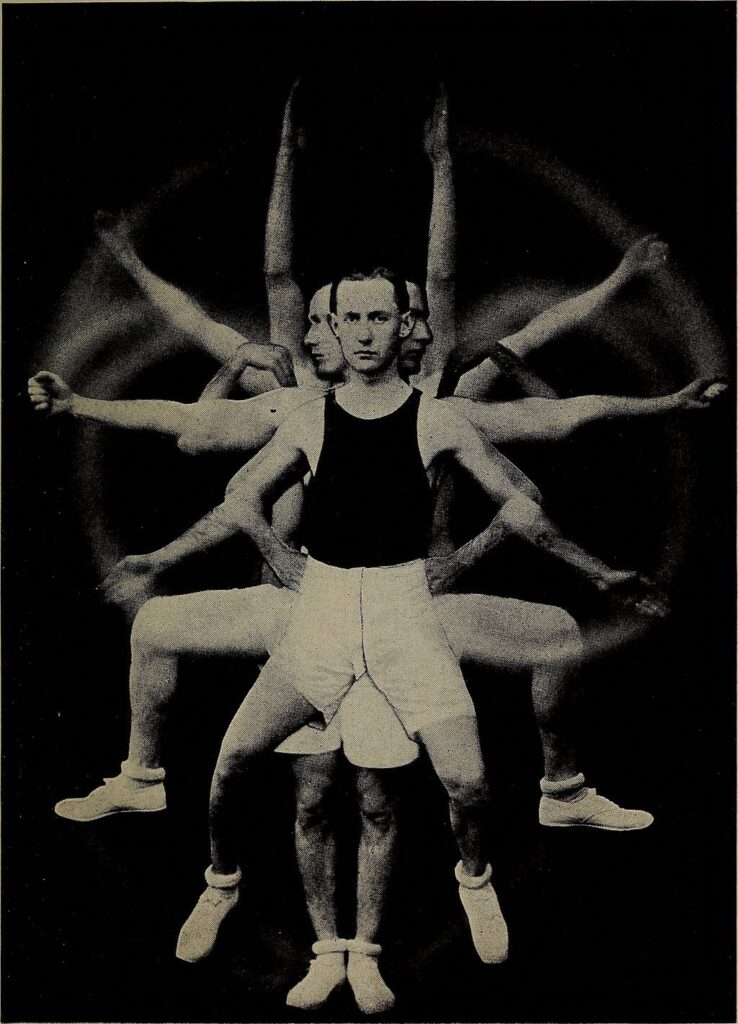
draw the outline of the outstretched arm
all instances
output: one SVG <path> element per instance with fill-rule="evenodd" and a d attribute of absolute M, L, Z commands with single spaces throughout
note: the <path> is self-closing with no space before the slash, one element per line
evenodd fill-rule
<path fill-rule="evenodd" d="M 552 306 L 534 318 L 521 330 L 503 339 L 492 347 L 489 358 L 462 375 L 454 393 L 462 397 L 483 398 L 502 374 L 513 371 L 518 361 L 526 358 L 529 354 L 565 333 L 585 323 L 597 313 L 629 282 L 640 275 L 652 273 L 662 268 L 668 257 L 668 247 L 652 234 L 635 242 L 626 252 L 616 270 L 600 284 L 579 295 Z M 508 350 L 516 359 L 510 360 L 500 348 Z M 540 392 L 528 391 L 541 397 L 553 397 Z"/>
<path fill-rule="evenodd" d="M 282 422 L 297 408 L 320 394 L 319 389 L 283 388 L 242 401 L 204 401 L 188 404 L 165 400 L 106 400 L 87 398 L 76 394 L 59 376 L 43 370 L 28 381 L 28 394 L 36 412 L 52 415 L 64 414 L 123 429 L 148 430 L 175 436 L 181 450 L 191 454 L 230 450 L 251 451 L 265 445 Z"/>
<path fill-rule="evenodd" d="M 434 341 L 424 356 L 423 375 L 428 376 L 443 369 L 456 343 L 455 319 L 456 237 L 456 217 L 453 169 L 449 143 L 448 100 L 445 84 L 440 84 L 433 112 L 425 127 L 424 148 L 433 168 L 433 188 L 427 263 L 426 287 L 430 318 L 434 334 Z"/>
<path fill-rule="evenodd" d="M 96 218 L 96 230 L 98 237 L 118 262 L 131 276 L 152 304 L 167 321 L 222 363 L 227 362 L 246 339 L 235 330 L 210 318 L 194 300 L 177 287 L 158 276 L 146 266 L 135 252 L 126 222 L 99 212 Z M 252 394 L 264 392 L 276 386 L 272 374 L 258 368 L 248 368 L 241 374 L 240 382 L 244 390 Z"/>
<path fill-rule="evenodd" d="M 510 402 L 485 403 L 454 397 L 445 400 L 449 406 L 459 412 L 483 433 L 488 440 L 495 444 L 541 441 L 547 442 L 563 440 L 588 423 L 616 419 L 659 415 L 681 411 L 705 410 L 728 388 L 725 382 L 699 378 L 680 391 L 664 396 L 642 398 L 604 395 L 593 395 L 554 400 L 538 398 L 528 398 Z"/>
<path fill-rule="evenodd" d="M 305 305 L 301 290 L 295 281 L 293 261 L 294 257 L 293 186 L 295 166 L 302 143 L 302 137 L 295 124 L 293 105 L 298 82 L 292 86 L 285 108 L 280 141 L 268 209 L 265 237 L 264 272 L 268 304 L 271 341 L 285 347 L 291 355 L 301 379 L 314 379 L 310 362 L 303 345 L 305 326 Z"/>

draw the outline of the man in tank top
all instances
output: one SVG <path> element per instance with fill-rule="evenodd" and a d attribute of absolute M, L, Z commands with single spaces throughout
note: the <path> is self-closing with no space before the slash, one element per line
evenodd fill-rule
<path fill-rule="evenodd" d="M 482 836 L 487 791 L 474 713 L 452 645 L 453 626 L 430 596 L 444 590 L 505 532 L 517 533 L 559 555 L 598 582 L 612 581 L 613 571 L 562 538 L 534 501 L 517 489 L 495 463 L 473 427 L 444 404 L 421 396 L 397 374 L 397 349 L 413 327 L 404 283 L 383 273 L 342 280 L 333 290 L 336 310 L 333 321 L 347 365 L 347 384 L 340 391 L 307 405 L 285 423 L 215 514 L 230 530 L 236 525 L 249 533 L 281 582 L 299 592 L 284 636 L 230 726 L 222 746 L 211 790 L 211 864 L 206 878 L 226 910 L 235 903 L 239 872 L 234 851 L 233 795 L 255 754 L 275 747 L 288 733 L 320 712 L 329 722 L 355 683 L 368 675 L 384 694 L 410 736 L 423 743 L 449 796 L 451 819 L 462 857 L 455 874 L 478 954 L 486 962 L 499 962 L 507 956 L 507 929 L 489 879 L 491 873 Z M 489 597 L 487 629 L 495 637 L 498 665 L 534 665 L 538 673 L 562 674 L 581 657 L 581 640 L 575 622 L 561 609 Z M 450 557 L 426 558 L 432 506 L 427 473 L 441 455 L 450 456 L 471 473 L 502 508 L 489 528 Z M 303 523 L 307 556 L 286 545 L 274 534 L 264 516 L 263 505 L 308 469 L 312 472 Z M 570 771 L 565 786 L 553 786 L 554 805 L 592 798 L 582 779 Z M 348 941 L 349 971 L 366 971 L 377 949 L 360 937 Z M 197 907 L 182 932 L 202 924 Z"/>

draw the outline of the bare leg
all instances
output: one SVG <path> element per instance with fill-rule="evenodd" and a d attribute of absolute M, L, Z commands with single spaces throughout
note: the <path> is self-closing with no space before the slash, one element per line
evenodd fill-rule
<path fill-rule="evenodd" d="M 576 776 L 575 757 L 569 735 L 570 727 L 569 707 L 576 666 L 581 658 L 583 647 L 577 624 L 569 614 L 555 607 L 482 595 L 451 595 L 434 599 L 451 646 L 460 659 L 485 667 L 533 670 L 532 691 L 534 712 L 543 748 L 546 777 L 553 781 Z"/>
<path fill-rule="evenodd" d="M 218 874 L 227 875 L 236 873 L 238 865 L 237 852 L 241 818 L 236 811 L 249 769 L 256 755 L 274 749 L 280 742 L 315 716 L 317 711 L 290 683 L 281 681 L 275 673 L 266 668 L 254 685 L 231 722 L 222 743 L 211 786 L 210 799 L 211 868 Z"/>
<path fill-rule="evenodd" d="M 508 931 L 495 891 L 490 881 L 492 870 L 487 857 L 486 831 L 489 797 L 475 717 L 465 716 L 436 723 L 420 730 L 419 737 L 425 746 L 436 773 L 446 789 L 449 799 L 451 824 L 461 856 L 456 872 L 460 898 L 469 922 L 472 938 L 478 954 L 484 963 L 498 963 L 506 960 L 508 949 Z"/>
<path fill-rule="evenodd" d="M 335 939 L 337 935 L 336 908 L 336 846 L 330 806 L 338 756 L 336 750 L 320 754 L 295 756 L 293 765 L 296 787 L 296 805 L 295 844 L 298 863 L 306 898 L 309 915 L 317 940 Z"/>
<path fill-rule="evenodd" d="M 358 857 L 356 938 L 368 942 L 375 942 L 380 929 L 395 853 L 397 838 L 396 796 L 390 791 L 390 777 L 387 770 L 375 770 L 358 768 L 356 781 L 361 819 L 361 832 Z"/>
<path fill-rule="evenodd" d="M 132 654 L 130 680 L 131 728 L 128 756 L 130 763 L 153 769 L 160 765 L 160 738 L 168 707 L 176 689 L 178 656 L 182 654 L 199 655 L 241 655 L 249 657 L 265 657 L 280 635 L 289 614 L 290 595 L 274 587 L 262 586 L 243 590 L 211 591 L 174 597 L 156 598 L 146 603 L 135 619 L 131 639 Z"/>
<path fill-rule="evenodd" d="M 130 682 L 131 721 L 128 758 L 121 767 L 121 773 L 84 797 L 62 800 L 54 807 L 58 816 L 77 821 L 94 821 L 115 813 L 134 811 L 159 811 L 165 809 L 164 771 L 160 764 L 160 740 L 169 705 L 177 684 L 178 655 L 184 653 L 198 655 L 232 654 L 264 657 L 278 641 L 288 620 L 292 599 L 290 593 L 269 585 L 244 590 L 216 591 L 150 600 L 140 610 L 133 625 Z"/>
<path fill-rule="evenodd" d="M 425 747 L 434 769 L 448 794 L 452 829 L 458 845 L 464 870 L 468 875 L 480 875 L 487 863 L 484 838 L 485 820 L 489 807 L 489 794 L 479 740 L 476 718 L 469 716 L 435 723 L 421 730 L 419 738 Z"/>
<path fill-rule="evenodd" d="M 434 602 L 452 648 L 459 658 L 483 666 L 533 670 L 532 692 L 534 712 L 543 749 L 545 777 L 540 784 L 543 794 L 538 817 L 542 824 L 561 826 L 572 825 L 627 831 L 648 827 L 654 819 L 649 812 L 623 808 L 586 787 L 584 776 L 578 772 L 572 740 L 572 701 L 576 670 L 584 651 L 580 633 L 573 618 L 559 608 L 479 595 L 450 595 L 435 598 Z"/>

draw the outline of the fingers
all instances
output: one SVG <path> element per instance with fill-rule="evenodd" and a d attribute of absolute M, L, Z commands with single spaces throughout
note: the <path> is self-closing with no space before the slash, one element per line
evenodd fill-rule
<path fill-rule="evenodd" d="M 28 380 L 29 387 L 32 383 L 49 384 L 62 384 L 63 382 L 59 376 L 49 371 L 40 371 Z"/>
<path fill-rule="evenodd" d="M 714 381 L 708 385 L 702 393 L 701 398 L 702 401 L 708 404 L 725 393 L 728 389 L 728 383 L 725 381 L 719 380 L 721 381 Z"/>

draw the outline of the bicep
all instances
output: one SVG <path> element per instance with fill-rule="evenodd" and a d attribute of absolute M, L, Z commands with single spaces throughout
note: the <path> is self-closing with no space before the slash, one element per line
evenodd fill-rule
<path fill-rule="evenodd" d="M 426 285 L 430 320 L 433 330 L 433 341 L 423 357 L 423 369 L 426 376 L 445 368 L 448 359 L 456 344 L 455 301 L 455 286 L 453 281 L 433 281 L 430 277 Z"/>

